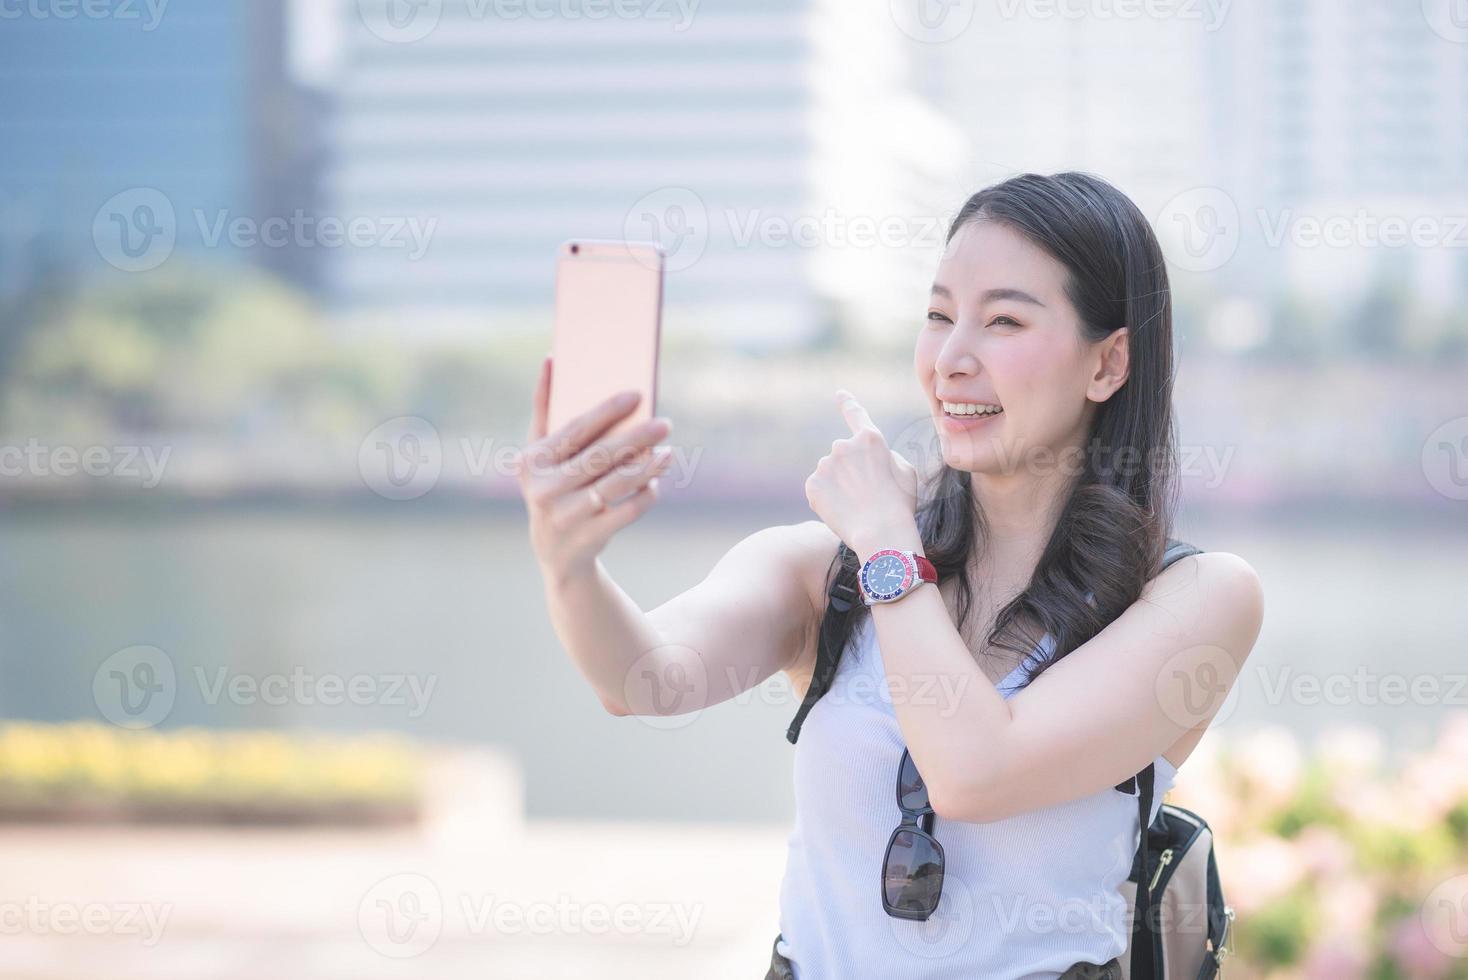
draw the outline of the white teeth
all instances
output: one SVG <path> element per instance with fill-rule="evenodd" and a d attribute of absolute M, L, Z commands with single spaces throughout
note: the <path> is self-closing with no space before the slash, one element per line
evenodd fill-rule
<path fill-rule="evenodd" d="M 942 402 L 942 407 L 948 414 L 955 415 L 996 414 L 1003 410 L 999 406 L 971 403 L 954 403 Z"/>

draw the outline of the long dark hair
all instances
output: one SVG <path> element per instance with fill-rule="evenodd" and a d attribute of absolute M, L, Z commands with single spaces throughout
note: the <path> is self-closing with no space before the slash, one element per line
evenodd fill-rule
<path fill-rule="evenodd" d="M 1172 406 L 1174 371 L 1170 290 L 1161 249 L 1146 218 L 1126 195 L 1101 178 L 1076 171 L 1051 175 L 1021 174 L 979 191 L 966 201 L 948 228 L 947 241 L 968 221 L 998 221 L 1027 237 L 1068 269 L 1066 295 L 1078 313 L 1085 341 L 1100 341 L 1122 326 L 1129 327 L 1129 373 L 1126 382 L 1098 408 L 1072 488 L 1026 588 L 1000 610 L 986 643 L 1025 656 L 1043 637 L 1029 636 L 1027 623 L 1037 625 L 1054 638 L 1053 653 L 1025 670 L 1024 684 L 1094 636 L 1138 598 L 1145 583 L 1157 574 L 1171 530 L 1177 490 L 1177 445 Z M 958 576 L 958 630 L 971 612 L 969 560 L 986 543 L 987 529 L 975 516 L 970 473 L 943 464 L 921 491 L 916 515 L 925 554 L 937 569 L 940 582 Z M 844 542 L 829 567 L 826 580 L 856 590 L 859 562 Z M 840 618 L 836 650 L 843 649 L 867 607 L 858 600 Z"/>

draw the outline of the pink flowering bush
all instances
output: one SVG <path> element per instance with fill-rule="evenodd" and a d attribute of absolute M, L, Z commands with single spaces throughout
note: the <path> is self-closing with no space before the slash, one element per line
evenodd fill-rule
<path fill-rule="evenodd" d="M 1234 956 L 1223 961 L 1226 977 L 1283 980 L 1468 980 L 1468 712 L 1448 716 L 1430 749 L 1389 759 L 1376 731 L 1350 726 L 1325 733 L 1307 754 L 1286 728 L 1272 726 L 1237 734 L 1228 729 L 1208 732 L 1183 766 L 1166 800 L 1202 814 L 1212 827 L 1226 900 L 1235 908 Z"/>

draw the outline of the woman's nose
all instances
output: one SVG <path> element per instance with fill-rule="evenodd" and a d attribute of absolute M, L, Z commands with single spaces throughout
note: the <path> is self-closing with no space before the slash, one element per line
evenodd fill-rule
<path fill-rule="evenodd" d="M 976 355 L 967 344 L 950 337 L 940 351 L 935 365 L 939 376 L 950 377 L 976 374 L 979 369 L 979 362 Z"/>

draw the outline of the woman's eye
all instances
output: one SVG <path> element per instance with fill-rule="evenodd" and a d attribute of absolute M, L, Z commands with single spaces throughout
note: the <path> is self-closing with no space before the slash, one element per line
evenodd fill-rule
<path fill-rule="evenodd" d="M 998 315 L 991 321 L 991 325 L 1003 322 L 1006 325 L 1018 326 L 1019 324 L 1011 318 L 1005 315 Z"/>
<path fill-rule="evenodd" d="M 940 312 L 934 311 L 930 311 L 927 316 L 927 320 L 931 322 L 951 322 L 948 317 Z"/>

